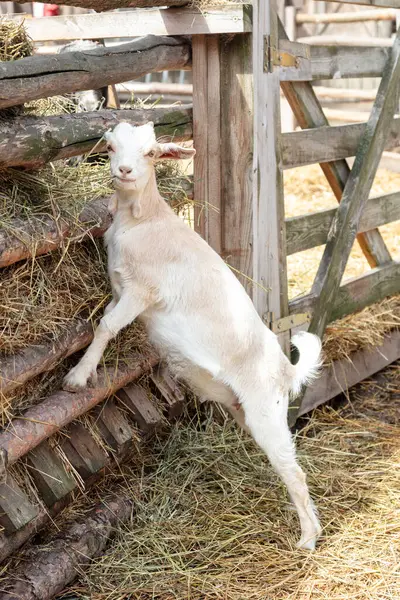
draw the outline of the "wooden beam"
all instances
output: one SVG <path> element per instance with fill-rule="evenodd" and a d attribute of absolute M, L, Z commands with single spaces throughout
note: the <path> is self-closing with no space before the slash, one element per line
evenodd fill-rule
<path fill-rule="evenodd" d="M 280 142 L 280 92 L 278 71 L 269 64 L 269 70 L 265 70 L 265 36 L 269 36 L 270 48 L 278 47 L 278 20 L 275 0 L 254 0 L 253 5 L 253 66 L 254 88 L 254 138 L 253 171 L 253 276 L 254 282 L 253 299 L 257 310 L 267 324 L 288 315 L 287 277 L 286 268 L 286 252 L 282 172 L 280 168 L 280 158 L 277 154 Z M 289 353 L 289 336 L 287 332 L 279 336 L 283 351 Z"/>
<path fill-rule="evenodd" d="M 337 211 L 337 209 L 333 208 L 309 214 L 286 219 L 287 254 L 289 255 L 309 249 L 326 243 L 332 225 Z M 400 192 L 393 193 L 369 199 L 361 218 L 358 232 L 365 232 L 383 225 L 400 219 Z M 398 155 L 400 162 L 400 155 Z"/>
<path fill-rule="evenodd" d="M 233 4 L 226 6 L 212 7 L 202 10 L 193 7 L 175 8 L 171 9 L 153 8 L 143 11 L 124 11 L 101 13 L 96 13 L 28 19 L 21 17 L 14 17 L 18 22 L 23 22 L 28 34 L 34 42 L 61 41 L 68 41 L 80 39 L 89 40 L 124 38 L 131 38 L 148 35 L 190 35 L 228 33 L 242 33 L 251 30 L 251 22 L 243 6 Z"/>
<path fill-rule="evenodd" d="M 341 100 L 347 102 L 372 102 L 375 100 L 377 89 L 338 88 L 319 86 L 312 86 L 319 99 L 336 100 Z"/>
<path fill-rule="evenodd" d="M 371 6 L 382 7 L 392 8 L 396 9 L 400 9 L 400 0 L 325 0 L 331 2 L 338 2 L 342 4 L 354 4 Z"/>
<path fill-rule="evenodd" d="M 371 376 L 400 358 L 400 331 L 394 331 L 386 336 L 381 346 L 367 347 L 352 354 L 349 359 L 336 360 L 332 365 L 324 368 L 320 377 L 312 386 L 307 389 L 299 407 L 295 405 L 291 407 L 293 413 L 298 410 L 297 416 L 301 416 L 349 389 L 353 386 Z"/>
<path fill-rule="evenodd" d="M 146 9 L 159 6 L 163 7 L 167 6 L 171 7 L 182 6 L 189 3 L 187 0 L 53 0 L 53 4 L 64 6 L 77 7 L 96 10 L 98 12 L 120 9 L 121 8 L 133 8 L 137 9 L 142 8 L 146 8 Z M 17 3 L 25 4 L 25 0 L 16 0 Z M 46 3 L 46 0 L 37 0 L 42 3 Z"/>
<path fill-rule="evenodd" d="M 105 142 L 102 138 L 105 132 L 123 120 L 135 125 L 140 125 L 150 121 L 154 122 L 157 137 L 167 137 L 179 142 L 193 139 L 191 106 L 181 107 L 177 106 L 164 108 L 158 107 L 146 109 L 106 110 L 43 117 L 39 116 L 21 116 L 9 121 L 0 121 L 0 168 L 18 167 L 37 168 L 47 162 L 64 159 L 91 152 L 95 147 L 97 152 L 105 151 Z"/>
<path fill-rule="evenodd" d="M 386 297 L 400 293 L 400 263 L 396 262 L 392 262 L 385 266 L 378 267 L 358 277 L 353 278 L 349 280 L 336 291 L 335 297 L 331 304 L 327 321 L 331 322 L 344 317 L 382 300 Z M 318 296 L 312 293 L 293 299 L 289 304 L 291 314 L 302 313 L 313 313 L 318 303 Z"/>
<path fill-rule="evenodd" d="M 326 163 L 337 162 L 349 157 L 355 156 L 358 146 L 366 128 L 366 123 L 352 124 L 337 126 L 328 126 L 326 117 L 317 122 L 324 125 L 283 134 L 281 147 L 283 167 L 286 169 L 318 163 Z M 385 142 L 385 149 L 392 149 L 400 146 L 400 118 L 395 118 L 392 122 L 389 133 Z M 311 127 L 310 122 L 305 123 L 306 127 Z M 321 114 L 324 115 L 321 107 Z"/>
<path fill-rule="evenodd" d="M 313 14 L 303 13 L 297 13 L 296 18 L 297 24 L 331 24 L 352 23 L 376 21 L 396 21 L 396 10 L 390 9 L 386 10 L 369 10 L 348 12 L 324 13 L 317 13 Z"/>
<path fill-rule="evenodd" d="M 382 38 L 367 36 L 360 37 L 358 36 L 334 35 L 316 35 L 314 36 L 307 36 L 298 38 L 298 42 L 306 45 L 315 46 L 326 46 L 330 47 L 334 46 L 349 47 L 368 47 L 372 48 L 377 47 L 390 48 L 392 45 L 392 39 L 388 37 L 386 38 Z M 356 12 L 351 14 L 357 15 Z"/>
<path fill-rule="evenodd" d="M 192 75 L 193 85 L 196 90 L 196 93 L 193 98 L 193 140 L 196 153 L 194 160 L 194 229 L 205 239 L 207 238 L 208 194 L 207 178 L 208 158 L 208 122 L 207 115 L 208 93 L 208 78 L 207 47 L 206 36 L 200 35 L 194 37 L 192 41 Z"/>
<path fill-rule="evenodd" d="M 281 87 L 294 113 L 299 124 L 303 129 L 323 127 L 329 125 L 323 110 L 310 83 L 304 82 L 298 82 L 294 83 L 282 82 Z M 357 239 L 371 267 L 386 263 L 390 258 L 390 254 L 378 229 L 373 231 L 357 235 Z M 345 160 L 339 160 L 334 162 L 321 162 L 320 165 L 337 200 L 341 201 L 343 191 L 350 172 L 349 166 Z M 279 24 L 279 35 L 281 39 L 287 37 L 282 24 Z"/>
<path fill-rule="evenodd" d="M 146 36 L 135 40 L 128 44 L 123 44 L 109 48 L 100 47 L 92 50 L 71 52 L 50 56 L 33 56 L 14 61 L 0 63 L 0 84 L 1 88 L 0 109 L 21 104 L 37 99 L 64 93 L 90 89 L 96 89 L 109 85 L 137 78 L 151 72 L 175 69 L 185 69 L 190 65 L 191 55 L 190 43 L 182 38 L 155 36 Z"/>
<path fill-rule="evenodd" d="M 356 237 L 362 212 L 367 201 L 390 128 L 393 117 L 398 107 L 400 66 L 400 28 L 395 39 L 391 55 L 386 65 L 370 117 L 360 144 L 352 170 L 348 178 L 329 238 L 312 288 L 312 293 L 318 297 L 314 310 L 309 330 L 317 335 L 322 336 L 324 332 L 346 264 Z"/>

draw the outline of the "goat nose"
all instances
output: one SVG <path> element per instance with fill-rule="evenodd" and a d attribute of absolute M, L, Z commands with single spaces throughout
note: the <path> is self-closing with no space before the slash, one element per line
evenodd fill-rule
<path fill-rule="evenodd" d="M 132 168 L 131 168 L 127 166 L 120 166 L 119 169 L 120 172 L 125 175 L 130 174 L 132 172 Z"/>

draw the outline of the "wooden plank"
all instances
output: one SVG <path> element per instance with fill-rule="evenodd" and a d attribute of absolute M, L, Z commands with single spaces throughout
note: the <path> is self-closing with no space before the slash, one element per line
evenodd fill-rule
<path fill-rule="evenodd" d="M 38 507 L 32 504 L 30 500 L 11 475 L 7 473 L 5 478 L 0 484 L 0 525 L 3 527 L 6 534 L 12 533 L 22 528 L 34 519 L 37 515 L 39 511 Z"/>
<path fill-rule="evenodd" d="M 366 307 L 382 300 L 386 297 L 400 293 L 400 263 L 394 262 L 384 266 L 378 267 L 358 277 L 350 279 L 336 291 L 335 298 L 330 305 L 329 310 L 328 322 L 331 322 L 353 313 L 361 310 Z M 318 297 L 312 293 L 293 299 L 289 304 L 291 314 L 302 313 L 313 313 L 318 301 Z"/>
<path fill-rule="evenodd" d="M 28 454 L 27 459 L 31 474 L 43 500 L 47 506 L 50 506 L 67 495 L 76 487 L 76 483 L 71 474 L 67 472 L 60 458 L 47 442 L 43 442 Z"/>
<path fill-rule="evenodd" d="M 133 431 L 128 421 L 113 400 L 108 400 L 105 404 L 97 408 L 96 414 L 97 414 L 96 424 L 101 434 L 111 449 L 121 457 L 125 454 L 132 445 Z"/>
<path fill-rule="evenodd" d="M 336 361 L 329 367 L 324 368 L 320 377 L 312 386 L 307 389 L 301 403 L 300 407 L 293 405 L 292 410 L 293 414 L 298 408 L 298 417 L 304 414 L 344 392 L 351 387 L 376 373 L 396 360 L 400 358 L 400 331 L 393 331 L 391 334 L 386 336 L 383 344 L 379 346 L 362 349 L 351 355 L 351 360 L 345 359 Z"/>
<path fill-rule="evenodd" d="M 352 23 L 375 21 L 383 21 L 387 20 L 392 21 L 396 21 L 396 11 L 392 9 L 388 9 L 386 10 L 368 10 L 348 12 L 324 13 L 317 13 L 313 14 L 303 13 L 297 13 L 296 18 L 297 24 L 317 24 Z"/>
<path fill-rule="evenodd" d="M 384 141 L 389 133 L 392 120 L 398 106 L 399 88 L 398 83 L 400 72 L 400 27 L 394 42 L 391 56 L 386 65 L 373 108 L 358 150 L 352 170 L 347 181 L 343 194 L 317 274 L 311 291 L 318 297 L 310 325 L 309 330 L 319 336 L 323 335 L 329 316 L 330 309 L 334 304 L 338 288 L 359 227 L 360 218 L 368 197 L 384 147 Z"/>
<path fill-rule="evenodd" d="M 184 69 L 190 66 L 191 52 L 190 43 L 182 38 L 151 36 L 146 36 L 129 43 L 108 48 L 100 47 L 92 50 L 69 52 L 52 56 L 33 56 L 14 61 L 0 62 L 0 82 L 1 88 L 0 109 L 13 106 L 49 96 L 82 90 L 96 89 L 109 85 L 138 78 L 150 72 L 175 69 Z"/>
<path fill-rule="evenodd" d="M 251 22 L 242 6 L 233 4 L 229 6 L 210 7 L 205 10 L 200 10 L 193 7 L 186 7 L 170 9 L 154 8 L 143 11 L 138 10 L 101 13 L 91 13 L 85 14 L 27 19 L 23 17 L 13 17 L 19 22 L 23 21 L 29 35 L 34 42 L 57 41 L 68 41 L 80 39 L 86 39 L 90 40 L 120 38 L 132 38 L 147 35 L 188 35 L 230 33 L 241 33 L 251 31 Z"/>
<path fill-rule="evenodd" d="M 165 368 L 155 370 L 149 378 L 168 405 L 168 418 L 175 418 L 181 415 L 185 404 L 185 396 L 181 388 L 178 383 L 174 381 Z"/>
<path fill-rule="evenodd" d="M 117 397 L 124 407 L 130 411 L 141 429 L 146 433 L 152 431 L 159 426 L 160 426 L 163 421 L 163 417 L 159 410 L 155 406 L 144 389 L 139 384 L 132 384 L 118 391 Z"/>
<path fill-rule="evenodd" d="M 342 4 L 354 4 L 381 7 L 400 9 L 400 0 L 326 0 L 332 2 L 338 2 Z"/>
<path fill-rule="evenodd" d="M 279 167 L 280 161 L 279 151 L 280 135 L 280 92 L 278 71 L 273 69 L 267 73 L 264 69 L 265 36 L 269 36 L 271 48 L 277 47 L 278 37 L 278 24 L 275 0 L 254 0 L 253 5 L 253 65 L 254 87 L 254 123 L 253 185 L 253 278 L 256 284 L 253 293 L 253 299 L 257 310 L 267 324 L 288 315 L 285 232 L 282 171 Z M 289 334 L 285 332 L 278 337 L 284 352 L 289 352 Z"/>
<path fill-rule="evenodd" d="M 318 163 L 325 163 L 355 156 L 357 148 L 366 128 L 366 123 L 335 126 L 324 126 L 288 133 L 282 134 L 282 160 L 284 169 Z M 400 146 L 400 118 L 395 118 L 392 122 L 389 133 L 385 142 L 385 149 L 392 149 Z"/>
<path fill-rule="evenodd" d="M 336 214 L 337 209 L 333 208 L 316 212 L 310 214 L 286 219 L 287 256 L 289 255 L 321 245 L 326 243 L 328 235 Z M 361 217 L 359 228 L 359 232 L 364 232 L 380 226 L 400 219 L 400 192 L 385 195 L 370 199 L 367 204 Z M 400 162 L 400 155 L 398 155 Z"/>
<path fill-rule="evenodd" d="M 96 442 L 92 436 L 82 423 L 76 422 L 68 427 L 66 434 L 68 437 L 60 443 L 65 454 L 79 474 L 83 479 L 87 479 L 91 475 L 101 470 L 107 464 L 107 456 L 105 452 Z"/>
<path fill-rule="evenodd" d="M 220 93 L 221 103 L 221 136 L 220 143 L 221 165 L 221 210 L 222 232 L 222 255 L 251 297 L 254 291 L 252 283 L 253 273 L 253 202 L 252 198 L 253 117 L 252 35 L 237 35 L 228 41 L 223 41 L 221 45 L 221 89 Z"/>
<path fill-rule="evenodd" d="M 339 88 L 329 87 L 321 86 L 312 86 L 319 99 L 338 100 L 344 100 L 347 102 L 360 102 L 364 101 L 369 102 L 373 102 L 376 96 L 377 89 Z"/>
<path fill-rule="evenodd" d="M 303 129 L 320 127 L 329 125 L 322 108 L 310 83 L 304 82 L 298 82 L 294 83 L 282 82 L 281 87 L 294 113 L 299 124 Z M 357 240 L 371 267 L 386 263 L 390 258 L 390 254 L 386 247 L 383 239 L 378 230 L 374 230 L 357 236 Z M 350 172 L 349 166 L 345 160 L 338 160 L 338 161 L 327 163 L 319 163 L 337 200 L 341 201 L 343 191 Z M 281 39 L 287 37 L 283 27 L 279 22 L 279 35 Z"/>
<path fill-rule="evenodd" d="M 196 154 L 194 158 L 194 229 L 204 238 L 206 238 L 208 205 L 207 184 L 208 180 L 207 175 L 208 132 L 207 105 L 208 92 L 207 91 L 207 77 L 208 73 L 207 62 L 207 44 L 205 35 L 198 35 L 193 38 L 192 43 L 192 75 L 193 85 L 196 92 L 193 97 L 193 143 L 196 150 Z"/>
<path fill-rule="evenodd" d="M 357 36 L 335 35 L 318 35 L 314 36 L 304 36 L 297 39 L 300 43 L 312 46 L 323 46 L 362 47 L 379 47 L 390 48 L 392 45 L 392 40 L 390 37 L 384 38 L 373 37 L 365 35 L 361 37 Z"/>

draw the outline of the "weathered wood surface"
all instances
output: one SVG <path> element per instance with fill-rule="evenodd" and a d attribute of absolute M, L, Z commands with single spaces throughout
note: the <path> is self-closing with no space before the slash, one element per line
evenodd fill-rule
<path fill-rule="evenodd" d="M 7 473 L 0 484 L 0 524 L 4 529 L 7 535 L 12 533 L 23 527 L 38 515 L 39 508 L 31 502 L 19 485 L 11 475 Z"/>
<path fill-rule="evenodd" d="M 122 11 L 99 14 L 94 13 L 52 17 L 42 17 L 24 20 L 24 24 L 28 34 L 34 42 L 55 41 L 66 41 L 80 39 L 96 39 L 131 38 L 147 35 L 188 35 L 230 33 L 240 33 L 251 30 L 251 23 L 243 7 L 237 4 L 232 4 L 228 6 L 211 7 L 206 10 L 200 10 L 192 6 L 170 10 L 153 8 L 143 11 Z M 23 21 L 20 16 L 14 20 Z"/>
<path fill-rule="evenodd" d="M 185 401 L 185 396 L 182 388 L 169 374 L 166 368 L 161 367 L 154 371 L 150 378 L 150 380 L 168 407 L 168 418 L 173 419 L 179 417 L 183 412 Z"/>
<path fill-rule="evenodd" d="M 95 10 L 98 12 L 123 8 L 150 8 L 160 6 L 179 7 L 189 3 L 187 0 L 54 0 L 53 4 L 65 6 L 78 7 Z M 24 4 L 26 0 L 16 0 L 16 2 Z M 37 0 L 42 3 L 46 3 L 45 0 Z"/>
<path fill-rule="evenodd" d="M 208 52 L 206 39 L 206 35 L 199 35 L 192 39 L 192 61 L 193 65 L 192 70 L 193 87 L 197 90 L 193 97 L 193 139 L 196 152 L 194 159 L 194 228 L 205 240 L 208 226 L 207 222 L 208 212 L 208 181 L 207 177 L 208 155 L 208 124 L 207 113 L 208 95 L 207 91 L 208 85 L 208 69 L 207 56 Z"/>
<path fill-rule="evenodd" d="M 336 126 L 318 126 L 312 129 L 282 134 L 282 161 L 285 169 L 312 164 L 328 162 L 340 160 L 351 156 L 355 156 L 358 145 L 366 129 L 366 123 L 360 123 Z M 385 141 L 385 149 L 392 149 L 400 146 L 400 118 L 395 118 L 392 122 L 389 132 Z"/>
<path fill-rule="evenodd" d="M 304 82 L 282 82 L 281 87 L 294 113 L 299 124 L 303 129 L 323 127 L 329 124 L 323 110 L 310 83 Z M 377 229 L 372 231 L 357 235 L 357 239 L 371 267 L 386 263 L 390 258 L 390 254 L 381 235 Z M 338 160 L 334 162 L 322 162 L 320 165 L 337 200 L 340 202 L 345 185 L 350 173 L 349 166 L 345 160 Z M 287 37 L 283 27 L 279 22 L 279 35 L 281 39 Z"/>
<path fill-rule="evenodd" d="M 101 470 L 107 463 L 108 458 L 106 452 L 102 449 L 82 423 L 76 422 L 71 424 L 65 432 L 60 442 L 60 447 L 67 458 L 79 475 L 84 480 Z"/>
<path fill-rule="evenodd" d="M 319 99 L 325 99 L 344 100 L 347 102 L 361 102 L 359 101 L 373 102 L 376 96 L 377 89 L 339 88 L 321 86 L 313 86 L 315 93 Z"/>
<path fill-rule="evenodd" d="M 400 0 L 326 0 L 332 2 L 339 2 L 339 3 L 364 5 L 380 7 L 386 7 L 391 8 L 400 9 Z"/>
<path fill-rule="evenodd" d="M 318 35 L 314 36 L 298 37 L 297 42 L 313 46 L 327 46 L 332 47 L 336 46 L 349 47 L 379 47 L 390 48 L 392 44 L 391 38 L 382 38 L 367 36 L 367 35 L 359 37 L 360 36 L 332 35 Z"/>
<path fill-rule="evenodd" d="M 349 256 L 357 233 L 362 212 L 367 201 L 385 144 L 385 139 L 388 135 L 393 117 L 398 107 L 400 66 L 400 28 L 394 42 L 391 55 L 386 65 L 369 120 L 359 146 L 354 164 L 345 186 L 341 202 L 338 209 L 311 292 L 317 296 L 317 300 L 312 317 L 309 330 L 319 336 L 323 335 L 344 271 Z"/>
<path fill-rule="evenodd" d="M 328 323 L 358 311 L 366 307 L 382 300 L 386 297 L 400 293 L 400 263 L 389 263 L 388 265 L 375 268 L 363 275 L 349 280 L 337 290 L 329 308 Z M 312 293 L 293 299 L 289 304 L 291 314 L 308 312 L 313 313 L 318 301 L 318 297 Z"/>
<path fill-rule="evenodd" d="M 33 479 L 42 499 L 47 506 L 50 506 L 70 493 L 76 487 L 77 483 L 72 474 L 67 471 L 61 459 L 56 452 L 52 449 L 47 441 L 45 441 L 30 452 L 27 458 L 27 465 L 29 468 L 30 474 Z"/>
<path fill-rule="evenodd" d="M 34 345 L 22 350 L 18 353 L 9 357 L 5 358 L 0 361 L 0 391 L 3 395 L 8 394 L 34 377 L 46 371 L 50 371 L 62 360 L 88 345 L 91 341 L 93 337 L 93 329 L 91 324 L 79 319 L 72 321 L 68 328 L 60 335 L 56 341 Z"/>
<path fill-rule="evenodd" d="M 298 411 L 298 417 L 304 414 L 344 392 L 351 387 L 382 369 L 396 360 L 400 358 L 400 331 L 394 331 L 386 336 L 382 345 L 374 347 L 368 347 L 358 351 L 350 356 L 350 360 L 346 359 L 335 361 L 331 366 L 324 368 L 321 375 L 315 383 L 306 390 L 304 397 Z M 293 406 L 292 412 L 299 407 Z"/>
<path fill-rule="evenodd" d="M 75 393 L 64 391 L 55 392 L 40 404 L 27 410 L 22 417 L 13 419 L 5 431 L 0 433 L 0 447 L 6 451 L 9 465 L 29 452 L 60 429 L 95 406 L 104 399 L 116 393 L 116 391 L 137 379 L 157 363 L 158 359 L 155 355 L 150 355 L 138 356 L 137 359 L 132 358 L 129 366 L 120 365 L 116 368 L 99 369 L 98 382 L 94 388 L 88 388 Z"/>
<path fill-rule="evenodd" d="M 162 414 L 150 399 L 146 390 L 138 384 L 131 384 L 119 390 L 116 396 L 123 406 L 131 413 L 143 432 L 147 433 L 152 431 L 161 425 L 164 420 Z"/>
<path fill-rule="evenodd" d="M 157 136 L 172 138 L 177 141 L 184 141 L 192 139 L 192 112 L 191 107 L 182 108 L 180 107 L 164 108 L 155 107 L 150 109 L 106 110 L 73 114 L 67 114 L 45 117 L 22 116 L 9 121 L 0 121 L 0 168 L 21 166 L 32 168 L 38 167 L 50 161 L 68 158 L 90 152 L 95 148 L 95 152 L 101 152 L 105 150 L 105 141 L 101 138 L 107 130 L 114 127 L 120 122 L 125 121 L 135 125 L 141 125 L 149 121 L 154 121 Z"/>
<path fill-rule="evenodd" d="M 296 18 L 296 22 L 299 24 L 316 24 L 351 23 L 388 20 L 391 21 L 396 21 L 396 11 L 388 9 L 386 10 L 369 10 L 349 12 L 325 13 L 316 13 L 312 14 L 304 13 L 297 13 Z"/>
<path fill-rule="evenodd" d="M 286 219 L 287 256 L 326 243 L 337 209 L 333 208 L 316 212 L 310 214 Z M 367 204 L 361 217 L 359 228 L 359 232 L 365 232 L 380 226 L 400 219 L 400 192 L 393 193 L 370 199 Z"/>
<path fill-rule="evenodd" d="M 23 600 L 50 600 L 80 573 L 83 566 L 89 564 L 92 559 L 104 552 L 107 542 L 118 526 L 132 518 L 133 510 L 133 499 L 123 496 L 109 499 L 97 507 L 88 515 L 69 526 L 67 530 L 58 534 L 56 538 L 44 547 L 33 548 L 25 557 L 19 569 L 2 582 L 2 600 L 18 599 Z"/>
<path fill-rule="evenodd" d="M 280 142 L 280 95 L 279 72 L 271 67 L 270 73 L 264 70 L 265 44 L 265 36 L 269 36 L 271 46 L 276 47 L 278 43 L 278 24 L 275 2 L 267 3 L 262 0 L 254 0 L 253 5 L 253 63 L 254 85 L 254 108 L 253 199 L 253 277 L 255 284 L 253 291 L 253 301 L 258 312 L 267 324 L 288 314 L 285 226 L 284 219 L 283 186 L 282 172 L 280 168 L 279 146 Z M 287 332 L 278 337 L 284 352 L 289 353 L 289 336 Z"/>
<path fill-rule="evenodd" d="M 149 35 L 138 39 L 128 44 L 123 44 L 109 48 L 100 47 L 92 50 L 71 52 L 49 56 L 33 56 L 10 62 L 0 62 L 0 109 L 21 104 L 37 99 L 64 93 L 90 89 L 97 89 L 104 86 L 138 78 L 148 73 L 165 70 L 184 69 L 190 66 L 191 52 L 190 42 L 182 38 Z"/>
<path fill-rule="evenodd" d="M 105 233 L 112 221 L 108 208 L 109 198 L 102 198 L 86 204 L 80 215 L 78 222 L 70 221 L 62 217 L 56 219 L 48 215 L 42 215 L 33 219 L 15 218 L 5 227 L 0 230 L 0 267 L 4 267 L 33 256 L 39 256 L 51 252 L 60 247 L 61 243 L 68 238 L 72 238 L 77 241 L 81 241 L 85 236 L 99 237 Z"/>
<path fill-rule="evenodd" d="M 121 459 L 132 444 L 132 440 L 133 434 L 132 429 L 124 415 L 117 406 L 114 400 L 109 399 L 102 405 L 95 409 L 96 419 L 96 426 L 99 430 L 103 438 L 106 442 L 110 451 L 112 451 L 114 456 L 118 455 L 118 459 Z"/>

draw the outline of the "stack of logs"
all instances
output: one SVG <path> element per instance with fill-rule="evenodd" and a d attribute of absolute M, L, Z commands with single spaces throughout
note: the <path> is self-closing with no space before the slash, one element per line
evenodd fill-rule
<path fill-rule="evenodd" d="M 80 481 L 86 488 L 113 465 L 128 456 L 136 427 L 147 434 L 182 411 L 184 393 L 159 365 L 157 355 L 138 356 L 129 366 L 122 365 L 100 372 L 96 386 L 77 393 L 56 391 L 42 402 L 15 419 L 0 434 L 0 523 L 5 530 L 0 536 L 0 559 L 4 560 L 20 547 L 69 502 Z M 1 109 L 49 96 L 89 89 L 95 89 L 133 79 L 155 71 L 190 68 L 191 54 L 190 42 L 182 38 L 148 36 L 123 45 L 54 56 L 35 56 L 0 65 Z M 173 108 L 118 110 L 101 110 L 96 112 L 44 117 L 22 115 L 0 123 L 0 168 L 16 167 L 35 168 L 48 162 L 80 155 L 91 150 L 97 143 L 99 152 L 103 150 L 101 139 L 105 131 L 120 121 L 141 124 L 149 120 L 154 121 L 158 136 L 170 136 L 179 141 L 192 140 L 192 110 Z M 4 584 L 4 598 L 51 598 L 75 572 L 73 554 L 82 557 L 90 545 L 92 555 L 103 547 L 104 530 L 111 531 L 117 516 L 127 519 L 131 513 L 131 502 L 122 497 L 98 509 L 91 518 L 97 533 L 97 544 L 89 542 L 93 531 L 87 529 L 89 520 L 70 535 L 81 538 L 66 554 L 63 544 L 56 546 L 49 564 L 59 561 L 63 564 L 62 577 L 57 579 L 54 568 L 49 578 L 43 554 L 36 575 L 20 572 L 18 578 Z M 2 361 L 0 365 L 0 393 L 7 394 L 43 372 L 52 370 L 61 360 L 88 345 L 93 334 L 90 324 L 76 319 L 55 343 L 38 345 Z M 72 223 L 56 221 L 49 216 L 41 220 L 40 230 L 22 219 L 15 220 L 10 229 L 19 233 L 0 232 L 0 267 L 7 266 L 30 257 L 29 240 L 36 238 L 36 255 L 51 252 L 72 235 Z M 87 235 L 101 236 L 110 224 L 106 199 L 88 204 L 81 215 L 81 223 L 94 223 Z M 41 501 L 33 501 L 21 487 L 9 470 L 19 460 L 29 471 Z M 90 410 L 96 414 L 96 429 L 104 442 L 100 445 L 89 429 L 75 419 Z M 114 3 L 95 1 L 96 8 L 108 8 Z M 50 438 L 62 428 L 64 435 L 55 443 Z M 139 379 L 146 374 L 146 385 L 141 385 Z M 130 6 L 131 2 L 117 2 L 118 6 Z"/>

